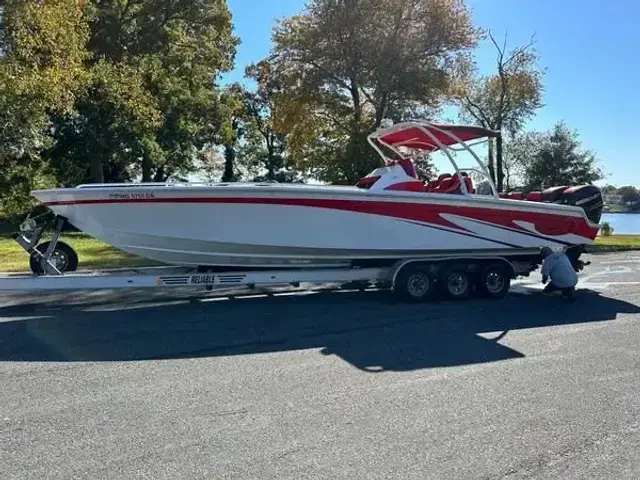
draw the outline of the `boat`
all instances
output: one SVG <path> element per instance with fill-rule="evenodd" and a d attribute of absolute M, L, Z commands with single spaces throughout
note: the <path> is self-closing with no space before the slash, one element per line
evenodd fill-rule
<path fill-rule="evenodd" d="M 387 122 L 368 136 L 368 141 L 380 156 L 383 164 L 351 186 L 292 184 L 261 182 L 88 184 L 70 188 L 35 190 L 31 194 L 55 214 L 77 229 L 128 253 L 170 265 L 233 268 L 276 268 L 337 266 L 359 261 L 385 261 L 434 255 L 512 255 L 546 246 L 565 249 L 589 245 L 596 237 L 603 205 L 601 191 L 593 185 L 556 186 L 540 192 L 499 194 L 483 162 L 471 147 L 470 142 L 488 140 L 499 132 L 474 126 L 441 124 L 418 119 L 394 124 Z M 452 164 L 452 171 L 430 181 L 419 178 L 414 167 L 415 156 L 442 151 Z M 459 169 L 455 151 L 467 151 L 475 161 L 474 167 Z M 483 194 L 472 179 L 474 175 L 491 188 Z"/>

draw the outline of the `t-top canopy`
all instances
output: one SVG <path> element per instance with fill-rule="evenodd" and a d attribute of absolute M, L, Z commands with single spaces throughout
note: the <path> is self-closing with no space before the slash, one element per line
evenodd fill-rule
<path fill-rule="evenodd" d="M 409 121 L 394 125 L 390 127 L 381 129 L 370 135 L 383 143 L 393 147 L 406 147 L 418 150 L 433 152 L 448 146 L 481 138 L 498 136 L 498 132 L 480 127 L 473 126 L 437 124 L 424 121 Z"/>
<path fill-rule="evenodd" d="M 438 124 L 422 120 L 410 120 L 395 125 L 384 122 L 384 126 L 368 136 L 368 140 L 371 145 L 379 154 L 387 165 L 392 162 L 379 147 L 376 142 L 387 147 L 401 158 L 405 157 L 398 149 L 402 147 L 425 152 L 434 152 L 441 150 L 447 156 L 455 170 L 462 180 L 461 172 L 451 152 L 455 148 L 448 148 L 458 143 L 476 160 L 479 170 L 471 169 L 483 175 L 491 187 L 493 195 L 498 199 L 498 193 L 487 167 L 466 142 L 484 138 L 497 137 L 500 132 L 475 126 Z"/>

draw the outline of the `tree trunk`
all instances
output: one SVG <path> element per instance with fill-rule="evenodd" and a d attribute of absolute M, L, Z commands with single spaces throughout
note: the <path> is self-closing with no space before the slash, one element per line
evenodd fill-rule
<path fill-rule="evenodd" d="M 496 178 L 494 164 L 494 146 L 493 141 L 490 137 L 488 144 L 488 165 L 487 165 L 491 179 L 494 183 L 495 185 L 496 181 Z"/>
<path fill-rule="evenodd" d="M 236 153 L 233 146 L 225 146 L 225 151 L 224 155 L 225 159 L 224 172 L 222 178 L 222 182 L 232 182 L 234 179 L 234 165 Z"/>
<path fill-rule="evenodd" d="M 375 123 L 374 128 L 376 129 L 380 127 L 386 113 L 387 109 L 387 102 L 388 96 L 385 92 L 382 96 L 380 103 L 376 107 L 375 119 Z"/>
<path fill-rule="evenodd" d="M 90 163 L 90 178 L 93 183 L 104 183 L 104 171 L 102 159 L 100 154 L 92 156 Z"/>
<path fill-rule="evenodd" d="M 511 187 L 510 180 L 511 179 L 509 166 L 505 165 L 503 165 L 504 169 L 504 184 L 506 193 L 511 191 Z"/>
<path fill-rule="evenodd" d="M 496 137 L 496 175 L 497 179 L 496 186 L 498 191 L 501 192 L 503 191 L 504 178 L 503 161 L 503 141 L 501 133 Z"/>
<path fill-rule="evenodd" d="M 165 170 L 164 166 L 159 166 L 156 170 L 153 179 L 154 182 L 165 182 L 166 180 L 165 174 Z"/>
<path fill-rule="evenodd" d="M 273 146 L 271 142 L 267 141 L 267 181 L 273 181 L 275 177 L 275 169 L 274 150 Z"/>
<path fill-rule="evenodd" d="M 142 182 L 151 182 L 152 176 L 151 169 L 152 171 L 152 163 L 150 159 L 149 159 L 147 155 L 143 155 L 142 162 Z"/>

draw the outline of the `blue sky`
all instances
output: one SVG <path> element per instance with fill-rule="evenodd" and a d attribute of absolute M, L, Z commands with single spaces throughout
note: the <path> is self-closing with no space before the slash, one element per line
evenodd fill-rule
<path fill-rule="evenodd" d="M 545 130 L 560 120 L 579 132 L 583 146 L 596 152 L 607 174 L 606 183 L 640 185 L 640 149 L 637 145 L 636 128 L 640 113 L 640 97 L 637 92 L 640 82 L 640 30 L 637 26 L 640 4 L 630 0 L 468 0 L 476 25 L 491 29 L 495 37 L 501 39 L 507 32 L 508 46 L 526 43 L 534 32 L 541 65 L 546 68 L 544 101 L 546 105 L 528 125 L 528 129 Z M 244 66 L 267 55 L 271 47 L 271 33 L 277 19 L 299 13 L 304 7 L 304 0 L 228 0 L 235 26 L 235 33 L 243 40 L 238 49 L 235 71 L 224 77 L 228 80 L 241 79 Z M 480 46 L 476 53 L 480 68 L 490 70 L 495 63 L 495 49 L 488 43 Z"/>

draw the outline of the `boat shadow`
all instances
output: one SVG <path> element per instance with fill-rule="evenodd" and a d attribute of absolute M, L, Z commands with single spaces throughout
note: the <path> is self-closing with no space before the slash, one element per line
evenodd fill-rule
<path fill-rule="evenodd" d="M 464 303 L 444 302 L 410 305 L 393 302 L 387 292 L 337 292 L 325 291 L 308 295 L 230 299 L 215 295 L 202 301 L 188 298 L 156 297 L 139 297 L 139 302 L 129 301 L 120 304 L 97 297 L 65 307 L 47 301 L 0 308 L 0 361 L 19 362 L 87 362 L 132 361 L 232 356 L 314 349 L 323 355 L 334 355 L 364 371 L 402 371 L 490 362 L 525 357 L 526 353 L 502 344 L 509 331 L 613 320 L 619 314 L 635 314 L 640 312 L 637 305 L 586 290 L 577 292 L 575 303 L 532 295 L 511 295 L 501 301 L 473 300 Z M 171 300 L 183 303 L 166 304 Z"/>

